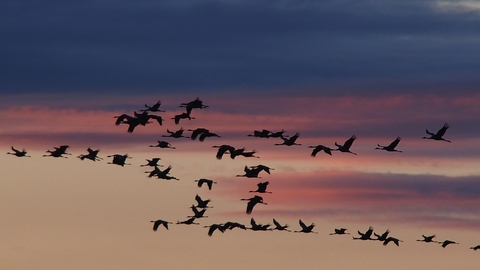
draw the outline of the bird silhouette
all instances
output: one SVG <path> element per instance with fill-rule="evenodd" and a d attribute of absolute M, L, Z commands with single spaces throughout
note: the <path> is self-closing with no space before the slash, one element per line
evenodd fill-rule
<path fill-rule="evenodd" d="M 210 132 L 208 129 L 204 128 L 198 128 L 194 130 L 190 130 L 190 129 L 187 131 L 192 131 L 192 133 L 190 137 L 193 141 L 194 140 L 198 137 L 200 139 L 198 140 L 202 142 L 208 137 L 222 137 L 218 135 L 218 134 Z"/>
<path fill-rule="evenodd" d="M 364 233 L 360 232 L 359 230 L 358 233 L 360 236 L 361 237 L 353 237 L 354 240 L 375 240 L 371 238 L 371 237 L 373 233 L 373 228 L 370 226 L 368 230 Z"/>
<path fill-rule="evenodd" d="M 280 131 L 276 132 L 272 132 L 267 136 L 270 138 L 274 138 L 289 137 L 287 136 L 283 136 L 283 135 L 285 131 L 283 129 Z"/>
<path fill-rule="evenodd" d="M 259 165 L 255 166 L 249 166 L 251 167 L 245 166 L 244 169 L 245 174 L 241 175 L 236 175 L 236 177 L 258 178 L 261 178 L 258 176 L 261 171 L 264 171 L 270 174 L 270 170 L 274 170 L 273 169 L 268 167 L 269 166 L 262 165 Z"/>
<path fill-rule="evenodd" d="M 229 222 L 224 223 L 223 225 L 224 229 L 228 229 L 231 230 L 235 228 L 239 228 L 245 230 L 247 229 L 245 225 L 241 224 L 242 223 L 227 221 Z"/>
<path fill-rule="evenodd" d="M 314 222 L 313 224 L 312 222 L 311 224 L 307 226 L 301 219 L 299 219 L 299 223 L 302 229 L 299 231 L 295 231 L 293 232 L 310 233 L 316 233 L 318 232 L 314 232 L 313 229 L 315 226 Z"/>
<path fill-rule="evenodd" d="M 213 189 L 212 188 L 212 185 L 218 183 L 214 181 L 209 179 L 201 178 L 202 179 L 194 180 L 194 182 L 198 182 L 198 187 L 202 187 L 203 184 L 207 184 L 209 190 Z"/>
<path fill-rule="evenodd" d="M 208 108 L 209 106 L 203 104 L 203 100 L 202 102 L 198 97 L 196 99 L 187 103 L 181 103 L 180 107 L 185 107 L 188 114 L 190 114 L 192 110 L 192 109 L 196 108 L 201 109 Z"/>
<path fill-rule="evenodd" d="M 193 224 L 198 225 L 201 223 L 194 222 L 196 218 L 194 217 L 192 217 L 184 221 L 177 221 L 176 225 L 177 224 L 184 224 L 189 225 Z"/>
<path fill-rule="evenodd" d="M 271 192 L 267 192 L 266 189 L 269 183 L 268 181 L 264 182 L 261 182 L 257 184 L 257 190 L 248 191 L 250 192 L 267 193 L 273 193 Z"/>
<path fill-rule="evenodd" d="M 254 197 L 246 199 L 240 199 L 243 200 L 248 200 L 246 211 L 247 214 L 251 214 L 255 205 L 258 204 L 258 203 L 267 205 L 267 203 L 263 202 L 263 198 L 259 196 L 255 195 Z"/>
<path fill-rule="evenodd" d="M 160 112 L 166 112 L 164 111 L 159 109 L 161 105 L 161 102 L 159 101 L 157 101 L 154 105 L 150 106 L 149 107 L 146 103 L 145 106 L 148 109 L 140 110 L 143 111 Z"/>
<path fill-rule="evenodd" d="M 42 156 L 45 157 L 51 156 L 56 158 L 60 157 L 67 158 L 62 155 L 71 155 L 65 151 L 70 147 L 67 145 L 61 145 L 63 146 L 55 147 L 54 146 L 55 150 L 49 150 L 45 151 L 51 154 L 48 154 Z"/>
<path fill-rule="evenodd" d="M 220 160 L 227 151 L 232 155 L 232 153 L 234 153 L 236 149 L 233 146 L 229 145 L 221 145 L 219 146 L 211 146 L 214 148 L 218 148 L 217 155 L 216 153 L 216 158 Z"/>
<path fill-rule="evenodd" d="M 27 151 L 24 149 L 21 151 L 17 149 L 15 149 L 12 145 L 11 148 L 13 152 L 7 152 L 7 154 L 16 155 L 14 156 L 21 157 L 32 157 L 28 155 L 27 156 Z"/>
<path fill-rule="evenodd" d="M 350 147 L 351 147 L 354 141 L 357 137 L 354 135 L 353 135 L 342 145 L 341 145 L 336 142 L 335 141 L 335 145 L 339 148 L 335 149 L 330 149 L 333 151 L 337 151 L 350 153 L 356 155 L 358 155 L 357 154 L 350 151 Z"/>
<path fill-rule="evenodd" d="M 312 151 L 311 156 L 314 157 L 315 157 L 318 152 L 323 151 L 327 154 L 330 155 L 332 155 L 331 150 L 332 149 L 323 145 L 318 145 L 316 146 L 310 146 L 307 148 L 315 148 Z"/>
<path fill-rule="evenodd" d="M 223 225 L 224 224 L 212 224 L 208 226 L 204 226 L 204 227 L 208 227 L 209 228 L 208 232 L 208 236 L 212 236 L 215 230 L 219 230 L 220 232 L 224 233 L 225 229 Z"/>
<path fill-rule="evenodd" d="M 115 125 L 125 124 L 129 125 L 128 132 L 131 133 L 133 132 L 135 128 L 139 125 L 144 125 L 152 123 L 148 120 L 153 119 L 154 119 L 160 124 L 158 125 L 162 125 L 164 119 L 160 116 L 148 114 L 148 111 L 144 111 L 141 113 L 134 112 L 134 116 L 131 116 L 127 114 L 123 114 L 119 116 L 115 116 L 114 118 L 117 118 Z"/>
<path fill-rule="evenodd" d="M 266 231 L 271 229 L 267 228 L 271 225 L 269 224 L 257 224 L 253 217 L 252 219 L 251 217 L 250 225 L 251 223 L 251 227 L 249 229 L 256 231 Z"/>
<path fill-rule="evenodd" d="M 175 147 L 174 147 L 169 143 L 165 141 L 163 141 L 157 140 L 158 144 L 156 145 L 151 145 L 148 147 L 153 147 L 166 148 L 175 149 Z"/>
<path fill-rule="evenodd" d="M 169 174 L 172 168 L 172 166 L 168 166 L 164 171 L 160 170 L 158 166 L 155 166 L 154 170 L 146 173 L 149 173 L 149 177 L 157 176 L 157 178 L 167 180 L 180 180 L 177 178 L 169 175 Z"/>
<path fill-rule="evenodd" d="M 168 230 L 169 228 L 168 229 L 168 224 L 172 224 L 172 222 L 169 222 L 164 220 L 158 219 L 160 220 L 150 221 L 154 223 L 153 227 L 153 231 L 157 231 L 159 226 L 162 225 Z"/>
<path fill-rule="evenodd" d="M 374 149 L 378 149 L 383 150 L 390 152 L 401 152 L 403 151 L 396 150 L 395 147 L 397 146 L 401 139 L 402 138 L 398 137 L 396 139 L 387 146 L 382 146 L 379 144 L 376 145 L 379 146 Z"/>
<path fill-rule="evenodd" d="M 443 137 L 445 133 L 449 127 L 449 124 L 447 123 L 445 123 L 443 127 L 437 131 L 438 132 L 434 134 L 434 133 L 428 131 L 428 129 L 426 129 L 426 133 L 430 135 L 430 137 L 423 137 L 423 139 L 429 139 L 442 141 L 451 142 L 450 140 L 447 140 L 443 138 Z"/>
<path fill-rule="evenodd" d="M 252 150 L 254 151 L 243 151 L 243 152 L 238 155 L 240 155 L 244 157 L 248 157 L 259 158 L 258 156 L 255 156 L 255 153 L 257 153 L 256 150 Z"/>
<path fill-rule="evenodd" d="M 419 241 L 428 243 L 432 242 L 437 243 L 439 242 L 433 240 L 433 237 L 434 239 L 436 235 L 432 235 L 428 236 L 422 235 L 422 238 L 424 239 L 419 239 L 415 241 Z"/>
<path fill-rule="evenodd" d="M 469 248 L 472 249 L 476 251 L 476 250 L 480 249 L 480 245 L 477 245 Z"/>
<path fill-rule="evenodd" d="M 169 133 L 169 135 L 162 135 L 162 137 L 166 137 L 179 138 L 188 138 L 190 137 L 183 136 L 184 129 L 182 128 L 178 129 L 180 130 L 175 131 L 171 131 L 168 129 L 167 128 L 167 133 Z"/>
<path fill-rule="evenodd" d="M 177 125 L 179 124 L 181 119 L 189 119 L 187 120 L 195 119 L 195 118 L 190 116 L 190 113 L 183 113 L 176 115 L 171 119 L 174 119 L 175 124 Z"/>
<path fill-rule="evenodd" d="M 124 167 L 124 165 L 132 165 L 128 163 L 126 163 L 127 158 L 132 158 L 128 156 L 128 154 L 123 155 L 119 154 L 113 154 L 115 155 L 110 155 L 106 157 L 113 157 L 113 158 L 112 162 L 108 162 L 108 164 L 113 164 L 118 165 Z"/>
<path fill-rule="evenodd" d="M 299 135 L 298 131 L 294 136 L 288 138 L 283 136 L 279 137 L 283 140 L 283 143 L 279 144 L 274 144 L 277 145 L 284 145 L 289 146 L 296 145 L 300 145 L 302 144 L 297 144 L 296 141 L 298 139 Z"/>
<path fill-rule="evenodd" d="M 286 229 L 290 226 L 288 224 L 282 225 L 277 221 L 274 219 L 273 218 L 273 222 L 275 226 L 275 228 L 273 228 L 273 230 L 288 231 L 290 232 L 290 230 Z"/>
<path fill-rule="evenodd" d="M 193 204 L 190 208 L 191 208 L 194 214 L 193 216 L 187 216 L 189 217 L 200 218 L 209 217 L 204 215 L 207 209 L 198 210 Z"/>
<path fill-rule="evenodd" d="M 140 165 L 140 167 L 148 166 L 153 167 L 161 166 L 159 167 L 163 166 L 158 164 L 158 162 L 162 159 L 160 158 L 152 158 L 151 160 L 147 159 L 145 160 L 147 160 L 147 164 Z"/>
<path fill-rule="evenodd" d="M 330 233 L 330 235 L 339 235 L 350 234 L 345 231 L 348 229 L 344 228 L 335 228 L 333 233 Z"/>
<path fill-rule="evenodd" d="M 443 242 L 437 242 L 442 245 L 441 246 L 444 248 L 449 245 L 452 244 L 459 244 L 459 243 L 449 240 L 444 240 Z"/>
<path fill-rule="evenodd" d="M 271 132 L 269 130 L 263 129 L 262 131 L 256 130 L 254 130 L 253 134 L 249 134 L 246 136 L 249 136 L 261 138 L 269 138 L 269 136 Z"/>
<path fill-rule="evenodd" d="M 197 205 L 194 207 L 201 208 L 211 208 L 213 207 L 209 207 L 208 204 L 211 200 L 209 199 L 204 200 L 197 194 L 195 197 L 196 202 L 197 200 Z"/>
<path fill-rule="evenodd" d="M 383 244 L 385 247 L 388 243 L 392 242 L 397 246 L 399 246 L 399 242 L 403 242 L 403 241 L 393 237 L 387 237 L 384 241 L 383 239 Z"/>
<path fill-rule="evenodd" d="M 99 150 L 94 150 L 89 147 L 87 150 L 88 152 L 88 154 L 82 154 L 77 157 L 81 159 L 81 160 L 88 159 L 94 161 L 102 160 L 102 158 L 98 157 Z"/>
<path fill-rule="evenodd" d="M 374 234 L 377 238 L 378 239 L 374 239 L 380 241 L 385 241 L 387 239 L 389 232 L 389 230 L 387 230 L 381 235 L 374 233 Z"/>

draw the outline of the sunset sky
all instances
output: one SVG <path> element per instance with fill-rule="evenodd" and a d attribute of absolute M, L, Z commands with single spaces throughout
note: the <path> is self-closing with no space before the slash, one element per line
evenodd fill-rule
<path fill-rule="evenodd" d="M 1 1 L 0 6 L 0 145 L 5 153 L 0 156 L 1 168 L 0 265 L 6 269 L 389 269 L 478 269 L 480 253 L 469 248 L 480 244 L 480 75 L 480 4 L 475 1 L 413 1 L 409 0 L 363 1 L 250 1 L 244 0 L 176 1 L 83 1 L 77 4 L 54 1 Z M 266 225 L 274 218 L 294 231 L 300 229 L 299 218 L 308 224 L 315 223 L 314 234 L 273 231 L 261 232 L 237 229 L 206 235 L 210 224 L 237 221 L 250 227 L 250 218 Z M 128 133 L 126 125 L 115 126 L 115 116 L 137 112 L 161 100 L 163 125 L 152 123 Z M 204 218 L 195 220 L 201 225 L 172 224 L 153 232 L 151 220 L 163 219 L 174 223 L 188 219 L 196 195 L 212 200 Z M 150 167 L 140 167 L 153 157 L 161 157 L 160 165 L 172 167 L 171 175 L 181 179 L 169 181 L 147 177 Z M 226 144 L 256 152 L 257 158 L 216 159 L 216 146 Z M 342 144 L 354 134 L 357 138 L 350 149 L 358 155 L 334 151 L 331 156 L 321 152 L 312 158 L 309 146 Z M 377 234 L 390 229 L 390 235 L 402 240 L 399 246 L 373 241 L 352 240 L 371 226 Z M 199 140 L 161 137 L 182 127 L 188 137 L 195 128 L 206 128 L 222 137 Z M 262 129 L 300 135 L 295 146 L 284 146 L 280 138 L 257 138 L 247 135 Z M 268 194 L 260 194 L 268 205 L 256 205 L 251 215 L 245 214 L 246 202 L 240 199 L 253 197 L 258 182 L 269 181 Z M 179 105 L 199 98 L 209 107 L 191 111 L 192 120 L 181 120 L 177 126 L 172 118 L 186 110 Z M 239 177 L 245 167 L 263 164 L 273 168 L 270 175 L 262 172 L 259 179 Z M 439 244 L 417 242 L 424 234 L 460 243 L 442 248 Z M 436 133 L 447 122 L 450 126 L 444 136 L 449 142 L 423 139 L 427 130 Z M 41 157 L 59 145 L 69 145 L 67 158 Z M 87 152 L 87 148 L 100 149 L 100 161 L 81 160 L 76 157 Z M 110 165 L 112 154 L 129 154 L 128 166 Z M 398 153 L 376 150 L 377 144 L 387 145 L 399 136 Z M 196 187 L 195 179 L 208 178 L 217 182 L 211 190 Z M 30 157 L 7 155 L 11 147 L 27 150 Z M 159 139 L 169 141 L 176 149 L 153 148 Z M 328 235 L 343 226 L 351 235 Z"/>

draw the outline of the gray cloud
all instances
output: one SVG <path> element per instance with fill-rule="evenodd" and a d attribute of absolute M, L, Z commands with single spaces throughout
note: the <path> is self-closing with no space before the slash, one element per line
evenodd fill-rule
<path fill-rule="evenodd" d="M 208 1 L 175 3 L 168 1 L 117 2 L 114 6 L 104 2 L 93 1 L 80 4 L 69 4 L 53 1 L 25 1 L 19 2 L 3 2 L 0 13 L 2 45 L 0 71 L 3 75 L 1 87 L 3 93 L 12 92 L 98 90 L 128 92 L 134 89 L 143 93 L 183 89 L 197 92 L 212 89 L 289 89 L 301 87 L 312 90 L 326 89 L 347 91 L 351 89 L 392 89 L 421 88 L 429 90 L 451 86 L 468 87 L 479 83 L 474 75 L 480 67 L 478 32 L 480 28 L 480 17 L 474 13 L 444 13 L 434 9 L 432 1 L 389 1 L 385 2 L 325 1 Z"/>

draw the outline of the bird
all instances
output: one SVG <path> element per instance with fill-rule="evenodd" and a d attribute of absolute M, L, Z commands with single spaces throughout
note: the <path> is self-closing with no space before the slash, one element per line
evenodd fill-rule
<path fill-rule="evenodd" d="M 213 133 L 209 131 L 202 133 L 199 137 L 199 141 L 202 142 L 208 137 L 216 137 L 220 138 L 221 136 L 215 133 Z"/>
<path fill-rule="evenodd" d="M 155 166 L 154 170 L 150 171 L 152 172 L 146 172 L 148 173 L 150 178 L 154 176 L 156 176 L 160 179 L 171 180 L 179 180 L 178 178 L 168 175 L 169 174 L 171 169 L 172 169 L 172 166 L 167 166 L 169 167 L 164 170 L 160 170 L 158 166 Z"/>
<path fill-rule="evenodd" d="M 432 235 L 428 236 L 422 235 L 422 238 L 424 239 L 419 239 L 415 241 L 419 241 L 428 243 L 432 242 L 437 243 L 439 242 L 433 240 L 433 238 L 437 235 Z"/>
<path fill-rule="evenodd" d="M 444 248 L 449 245 L 452 244 L 459 244 L 459 243 L 449 240 L 444 240 L 443 242 L 437 242 L 442 245 L 441 246 Z"/>
<path fill-rule="evenodd" d="M 431 139 L 436 140 L 449 142 L 450 143 L 452 141 L 444 139 L 443 137 L 448 128 L 450 127 L 448 123 L 444 123 L 443 127 L 437 131 L 438 132 L 434 134 L 434 133 L 428 131 L 430 130 L 426 129 L 426 133 L 430 135 L 430 137 L 423 137 L 423 139 Z"/>
<path fill-rule="evenodd" d="M 7 152 L 7 154 L 16 155 L 14 156 L 21 157 L 32 157 L 28 155 L 27 156 L 27 151 L 24 149 L 21 151 L 17 149 L 15 149 L 12 145 L 11 148 L 13 152 Z"/>
<path fill-rule="evenodd" d="M 210 199 L 202 200 L 202 199 L 198 194 L 195 197 L 195 201 L 196 199 L 197 203 L 196 207 L 199 208 L 213 208 L 208 206 L 207 206 L 210 201 L 211 201 Z"/>
<path fill-rule="evenodd" d="M 276 138 L 285 137 L 287 136 L 283 136 L 283 135 L 285 131 L 282 129 L 281 131 L 275 132 L 271 132 L 268 137 L 271 138 Z"/>
<path fill-rule="evenodd" d="M 335 228 L 333 233 L 330 233 L 330 235 L 337 235 L 350 234 L 345 231 L 348 229 L 344 228 Z"/>
<path fill-rule="evenodd" d="M 197 137 L 202 134 L 205 133 L 209 132 L 209 130 L 205 128 L 197 128 L 193 130 L 192 129 L 188 129 L 188 131 L 192 131 L 191 137 L 190 135 L 191 140 L 196 140 Z"/>
<path fill-rule="evenodd" d="M 279 144 L 274 144 L 277 145 L 284 145 L 289 146 L 296 145 L 300 145 L 302 144 L 297 144 L 296 141 L 298 138 L 300 134 L 298 132 L 293 136 L 288 138 L 283 136 L 279 137 L 283 140 L 283 143 Z"/>
<path fill-rule="evenodd" d="M 191 208 L 194 213 L 194 215 L 192 216 L 187 216 L 189 217 L 200 218 L 207 217 L 209 217 L 204 215 L 207 209 L 198 210 L 193 204 L 190 208 Z"/>
<path fill-rule="evenodd" d="M 310 146 L 307 148 L 315 148 L 312 151 L 311 156 L 314 157 L 315 157 L 318 152 L 323 151 L 327 154 L 330 155 L 332 155 L 331 150 L 332 149 L 323 145 L 318 145 L 316 146 Z"/>
<path fill-rule="evenodd" d="M 370 226 L 368 230 L 364 233 L 360 232 L 359 230 L 358 233 L 360 236 L 361 237 L 353 237 L 354 240 L 375 240 L 371 238 L 371 237 L 373 233 L 373 228 Z"/>
<path fill-rule="evenodd" d="M 197 186 L 200 187 L 205 183 L 207 184 L 209 190 L 213 189 L 212 188 L 212 185 L 218 183 L 214 181 L 209 179 L 201 178 L 202 179 L 194 180 L 194 182 L 198 182 Z"/>
<path fill-rule="evenodd" d="M 145 160 L 147 160 L 147 164 L 140 165 L 140 167 L 149 166 L 154 167 L 158 166 L 162 166 L 163 165 L 158 165 L 158 162 L 162 159 L 160 158 L 152 158 L 151 160 L 147 159 Z"/>
<path fill-rule="evenodd" d="M 253 134 L 249 134 L 246 136 L 251 136 L 261 138 L 269 138 L 269 136 L 271 132 L 269 130 L 263 129 L 262 131 L 256 130 L 254 130 Z"/>
<path fill-rule="evenodd" d="M 156 145 L 151 145 L 148 147 L 153 147 L 166 148 L 175 149 L 175 147 L 174 147 L 169 143 L 165 141 L 163 141 L 157 140 L 158 144 Z"/>
<path fill-rule="evenodd" d="M 273 193 L 271 192 L 267 192 L 266 189 L 269 183 L 268 181 L 264 182 L 261 182 L 257 184 L 257 190 L 252 191 L 254 190 L 248 191 L 250 192 L 267 193 Z"/>
<path fill-rule="evenodd" d="M 140 110 L 143 111 L 160 112 L 166 112 L 164 111 L 159 109 L 160 105 L 161 107 L 161 102 L 159 101 L 157 101 L 154 105 L 150 106 L 149 107 L 146 103 L 145 106 L 148 109 Z"/>
<path fill-rule="evenodd" d="M 204 227 L 208 227 L 209 228 L 208 232 L 208 236 L 212 236 L 214 231 L 217 230 L 222 231 L 220 232 L 224 233 L 225 229 L 223 225 L 224 224 L 212 224 L 208 226 L 204 226 Z"/>
<path fill-rule="evenodd" d="M 315 226 L 314 222 L 313 224 L 312 222 L 311 224 L 307 226 L 301 219 L 299 219 L 299 223 L 302 229 L 299 231 L 294 231 L 294 232 L 311 233 L 316 233 L 318 232 L 314 232 L 313 229 Z"/>
<path fill-rule="evenodd" d="M 158 219 L 160 220 L 150 221 L 154 223 L 153 227 L 153 231 L 157 231 L 159 226 L 162 225 L 168 230 L 169 228 L 168 229 L 168 224 L 172 224 L 172 222 L 169 222 L 164 220 Z"/>
<path fill-rule="evenodd" d="M 185 107 L 188 114 L 190 114 L 192 110 L 192 109 L 196 108 L 201 109 L 208 108 L 209 106 L 203 104 L 203 100 L 202 102 L 198 97 L 196 99 L 187 103 L 181 103 L 180 107 Z"/>
<path fill-rule="evenodd" d="M 267 228 L 271 225 L 269 224 L 257 224 L 253 217 L 252 219 L 251 217 L 250 225 L 251 223 L 251 227 L 249 229 L 256 231 L 266 231 L 271 229 Z"/>
<path fill-rule="evenodd" d="M 358 155 L 357 154 L 350 151 L 350 147 L 351 147 L 354 141 L 357 137 L 354 135 L 353 135 L 342 145 L 341 145 L 336 142 L 335 141 L 335 145 L 339 148 L 335 149 L 332 149 L 332 151 L 337 151 L 350 153 L 356 155 Z"/>
<path fill-rule="evenodd" d="M 247 229 L 245 225 L 241 224 L 242 223 L 227 221 L 229 222 L 224 223 L 223 225 L 224 229 L 228 229 L 231 230 L 235 228 L 239 228 L 245 230 Z"/>
<path fill-rule="evenodd" d="M 379 146 L 374 149 L 378 149 L 383 150 L 390 152 L 401 152 L 403 151 L 396 150 L 395 147 L 397 146 L 401 139 L 401 137 L 397 137 L 396 139 L 387 146 L 382 146 L 379 144 L 376 145 Z"/>
<path fill-rule="evenodd" d="M 42 156 L 44 157 L 50 156 L 55 157 L 60 157 L 67 158 L 62 155 L 66 154 L 64 155 L 71 155 L 68 153 L 66 153 L 66 150 L 70 147 L 67 145 L 62 145 L 58 147 L 53 147 L 56 149 L 54 150 L 49 150 L 45 151 L 51 154 L 48 154 Z"/>
<path fill-rule="evenodd" d="M 254 155 L 256 152 L 255 148 L 253 151 L 246 151 L 248 152 L 242 151 L 242 153 L 238 154 L 244 157 L 250 157 L 259 158 L 259 157 Z"/>
<path fill-rule="evenodd" d="M 262 178 L 258 176 L 261 171 L 264 171 L 270 174 L 270 170 L 274 170 L 273 169 L 268 167 L 269 166 L 262 165 L 259 165 L 255 166 L 249 166 L 251 167 L 245 166 L 244 169 L 245 174 L 241 175 L 236 175 L 236 177 L 258 178 Z"/>
<path fill-rule="evenodd" d="M 477 245 L 469 248 L 472 249 L 476 251 L 478 249 L 480 249 L 480 245 Z"/>
<path fill-rule="evenodd" d="M 383 245 L 386 246 L 389 242 L 393 242 L 396 246 L 399 246 L 399 242 L 403 242 L 403 241 L 393 237 L 388 237 L 383 241 Z"/>
<path fill-rule="evenodd" d="M 273 218 L 273 222 L 275 226 L 275 228 L 273 228 L 273 230 L 288 231 L 290 232 L 290 230 L 286 229 L 290 226 L 288 224 L 282 225 L 277 221 L 274 219 Z"/>
<path fill-rule="evenodd" d="M 231 152 L 229 153 L 231 154 L 235 152 L 235 148 L 233 146 L 229 145 L 222 145 L 218 146 L 211 146 L 214 148 L 218 148 L 217 155 L 216 153 L 216 158 L 220 160 L 227 151 Z"/>
<path fill-rule="evenodd" d="M 389 232 L 389 230 L 387 230 L 381 235 L 374 233 L 374 234 L 377 238 L 378 239 L 374 239 L 380 241 L 385 241 L 387 239 Z"/>
<path fill-rule="evenodd" d="M 190 116 L 190 113 L 183 113 L 176 115 L 171 119 L 174 119 L 175 124 L 177 125 L 179 124 L 181 119 L 189 119 L 187 120 L 195 119 L 195 118 Z"/>
<path fill-rule="evenodd" d="M 180 130 L 175 131 L 171 131 L 168 129 L 167 128 L 167 133 L 169 133 L 169 135 L 162 135 L 162 137 L 166 137 L 179 138 L 188 138 L 190 137 L 183 136 L 184 129 L 182 128 L 178 129 Z"/>
<path fill-rule="evenodd" d="M 259 203 L 267 205 L 267 203 L 263 202 L 263 198 L 260 196 L 255 195 L 254 197 L 246 199 L 240 199 L 243 200 L 248 200 L 246 211 L 247 214 L 251 214 L 255 205 Z"/>
<path fill-rule="evenodd" d="M 114 116 L 114 118 L 117 118 L 115 125 L 126 124 L 130 125 L 127 131 L 128 133 L 132 133 L 137 126 L 140 125 L 146 126 L 144 125 L 151 123 L 149 120 L 151 119 L 155 119 L 161 126 L 163 122 L 163 118 L 160 116 L 148 114 L 148 111 L 144 111 L 141 113 L 134 112 L 134 116 L 129 115 L 127 114 L 123 114 L 119 116 Z"/>
<path fill-rule="evenodd" d="M 89 147 L 87 150 L 88 152 L 88 154 L 82 154 L 77 157 L 81 159 L 81 160 L 88 159 L 94 161 L 102 160 L 102 158 L 98 157 L 99 150 L 94 150 Z"/>
<path fill-rule="evenodd" d="M 177 224 L 184 224 L 189 225 L 193 224 L 198 225 L 200 224 L 196 222 L 193 221 L 195 221 L 195 217 L 192 217 L 184 221 L 178 221 L 177 219 Z"/>
<path fill-rule="evenodd" d="M 114 164 L 119 165 L 123 167 L 125 166 L 123 165 L 132 165 L 128 163 L 126 163 L 127 158 L 132 158 L 128 156 L 128 154 L 123 155 L 117 154 L 113 154 L 115 155 L 110 155 L 106 157 L 113 157 L 113 158 L 112 162 L 108 162 L 108 164 Z"/>

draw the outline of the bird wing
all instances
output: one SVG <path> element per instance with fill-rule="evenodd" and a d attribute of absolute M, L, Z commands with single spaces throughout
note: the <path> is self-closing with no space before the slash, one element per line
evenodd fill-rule
<path fill-rule="evenodd" d="M 299 223 L 303 230 L 306 230 L 307 228 L 307 227 L 304 222 L 300 219 L 299 218 Z"/>
<path fill-rule="evenodd" d="M 448 128 L 449 128 L 449 124 L 447 123 L 445 123 L 443 127 L 439 130 L 437 131 L 436 136 L 442 137 L 445 133 Z"/>
<path fill-rule="evenodd" d="M 356 138 L 356 137 L 354 134 L 351 138 L 346 141 L 345 142 L 343 146 L 343 148 L 348 149 L 351 147 L 353 143 Z"/>
<path fill-rule="evenodd" d="M 388 148 L 394 149 L 398 144 L 400 142 L 401 138 L 399 137 L 397 137 L 393 142 L 388 145 Z"/>
<path fill-rule="evenodd" d="M 247 204 L 246 212 L 247 214 L 251 214 L 255 205 L 258 203 L 256 202 L 251 200 L 251 202 L 250 200 Z"/>

